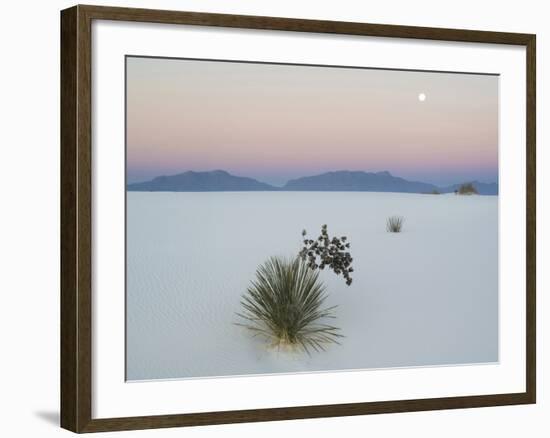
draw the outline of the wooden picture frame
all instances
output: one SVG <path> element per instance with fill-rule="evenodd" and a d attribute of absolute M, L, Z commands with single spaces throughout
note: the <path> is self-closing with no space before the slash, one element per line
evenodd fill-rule
<path fill-rule="evenodd" d="M 78 433 L 248 422 L 328 417 L 536 403 L 536 295 L 535 290 L 536 162 L 535 141 L 536 81 L 535 77 L 536 35 L 527 34 L 326 21 L 284 18 L 89 6 L 80 5 L 61 11 L 61 427 Z M 168 415 L 157 415 L 121 418 L 92 418 L 92 212 L 92 157 L 91 153 L 92 111 L 91 73 L 92 67 L 92 20 L 107 20 L 302 32 L 497 44 L 522 46 L 526 48 L 526 154 L 527 160 L 526 179 L 526 315 L 526 392 L 516 393 L 309 406 Z"/>

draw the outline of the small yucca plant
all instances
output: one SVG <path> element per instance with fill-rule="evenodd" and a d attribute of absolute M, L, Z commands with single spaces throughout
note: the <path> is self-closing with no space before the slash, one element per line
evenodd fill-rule
<path fill-rule="evenodd" d="M 402 227 L 404 220 L 404 218 L 400 216 L 392 216 L 387 219 L 386 226 L 386 228 L 388 232 L 397 233 L 401 232 Z"/>
<path fill-rule="evenodd" d="M 324 350 L 328 344 L 337 343 L 341 335 L 338 328 L 325 323 L 326 319 L 334 318 L 333 311 L 336 306 L 328 307 L 323 306 L 326 299 L 325 287 L 319 279 L 319 273 L 309 268 L 303 259 L 287 260 L 273 256 L 256 270 L 256 278 L 241 299 L 243 311 L 237 314 L 244 322 L 238 324 L 265 338 L 275 347 L 303 350 L 307 352 Z"/>

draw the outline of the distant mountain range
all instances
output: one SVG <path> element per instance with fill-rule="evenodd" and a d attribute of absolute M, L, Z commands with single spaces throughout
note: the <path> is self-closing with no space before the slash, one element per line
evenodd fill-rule
<path fill-rule="evenodd" d="M 415 181 L 409 181 L 399 177 L 395 177 L 386 171 L 373 173 L 358 171 L 336 171 L 313 176 L 304 177 L 288 181 L 283 189 L 291 191 L 358 191 L 391 192 L 420 193 L 430 192 L 436 188 L 434 185 Z"/>
<path fill-rule="evenodd" d="M 347 191 L 380 192 L 423 193 L 431 193 L 435 191 L 442 193 L 451 193 L 458 189 L 462 183 L 444 187 L 439 187 L 428 183 L 413 181 L 391 175 L 388 171 L 376 172 L 350 171 L 341 171 L 329 172 L 313 176 L 303 177 L 288 181 L 283 187 L 276 187 L 256 180 L 252 178 L 236 176 L 222 170 L 216 170 L 205 172 L 190 171 L 170 176 L 159 176 L 150 181 L 128 184 L 127 191 L 161 191 L 184 192 L 251 191 Z M 476 181 L 463 181 L 472 183 L 481 195 L 498 195 L 498 183 L 484 183 Z"/>
<path fill-rule="evenodd" d="M 162 191 L 185 192 L 237 191 L 273 191 L 278 189 L 268 184 L 263 183 L 251 178 L 235 176 L 223 170 L 213 170 L 215 171 L 201 172 L 190 171 L 175 175 L 169 176 L 159 176 L 150 181 L 130 184 L 126 187 L 128 191 Z"/>

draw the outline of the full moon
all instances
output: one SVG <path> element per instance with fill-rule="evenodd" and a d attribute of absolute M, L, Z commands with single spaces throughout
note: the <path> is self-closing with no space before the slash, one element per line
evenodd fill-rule
<path fill-rule="evenodd" d="M 421 93 L 418 95 L 418 99 L 420 102 L 424 102 L 426 99 L 426 95 L 425 93 Z"/>

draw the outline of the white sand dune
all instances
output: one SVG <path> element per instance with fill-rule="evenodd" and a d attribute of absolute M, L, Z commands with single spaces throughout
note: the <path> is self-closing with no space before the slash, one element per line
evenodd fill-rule
<path fill-rule="evenodd" d="M 127 376 L 129 380 L 161 379 L 294 372 L 498 362 L 498 196 L 417 195 L 413 194 L 333 192 L 151 193 L 127 192 Z M 328 224 L 329 235 L 348 235 L 354 260 L 353 285 L 347 288 L 342 278 L 326 270 L 320 273 L 329 293 L 329 305 L 338 304 L 335 323 L 345 336 L 341 345 L 331 345 L 326 352 L 289 354 L 269 350 L 261 339 L 253 338 L 247 330 L 235 325 L 241 295 L 246 289 L 258 265 L 273 255 L 294 256 L 300 248 L 302 228 L 315 237 L 323 223 Z M 403 233 L 386 233 L 385 220 L 390 215 L 405 216 Z"/>

